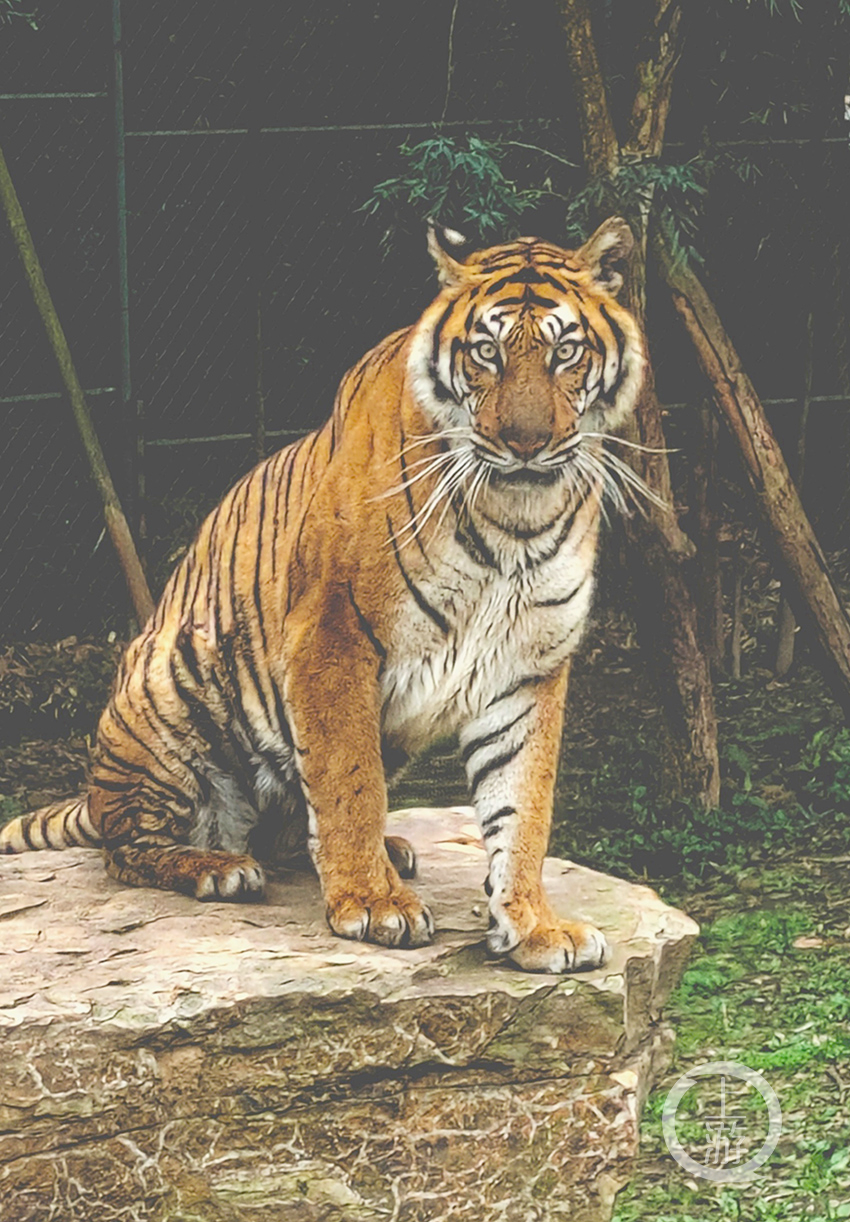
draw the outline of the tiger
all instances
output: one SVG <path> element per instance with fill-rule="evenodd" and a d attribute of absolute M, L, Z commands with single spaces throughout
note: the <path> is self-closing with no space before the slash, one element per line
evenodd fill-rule
<path fill-rule="evenodd" d="M 627 222 L 612 216 L 575 251 L 529 236 L 464 255 L 459 235 L 430 222 L 427 241 L 439 279 L 439 293 L 416 323 L 385 338 L 344 375 L 327 423 L 257 465 L 220 501 L 171 575 L 152 617 L 126 651 L 94 742 L 85 795 L 11 820 L 0 832 L 2 853 L 77 845 L 103 848 L 107 873 L 124 884 L 173 890 L 203 900 L 259 900 L 265 887 L 264 863 L 281 844 L 308 850 L 318 875 L 329 926 L 337 936 L 392 947 L 423 947 L 435 936 L 434 917 L 411 885 L 416 855 L 406 840 L 385 836 L 389 775 L 436 740 L 455 735 L 487 857 L 490 955 L 524 970 L 557 974 L 602 966 L 609 951 L 599 928 L 554 913 L 543 886 L 570 663 L 589 615 L 600 529 L 611 480 L 604 438 L 628 419 L 640 394 L 645 360 L 640 328 L 618 299 L 633 242 Z"/>

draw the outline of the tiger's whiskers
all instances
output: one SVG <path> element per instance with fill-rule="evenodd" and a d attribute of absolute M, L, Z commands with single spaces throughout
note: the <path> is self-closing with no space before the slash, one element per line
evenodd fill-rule
<path fill-rule="evenodd" d="M 677 448 L 654 447 L 635 442 L 620 436 L 604 432 L 588 432 L 581 433 L 582 437 L 613 442 L 643 453 L 652 454 L 672 454 L 680 452 Z"/>

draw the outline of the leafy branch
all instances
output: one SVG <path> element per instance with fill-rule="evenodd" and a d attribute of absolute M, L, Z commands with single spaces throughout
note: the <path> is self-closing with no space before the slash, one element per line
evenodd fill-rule
<path fill-rule="evenodd" d="M 621 163 L 613 175 L 595 176 L 577 190 L 573 186 L 578 167 L 555 151 L 517 139 L 486 140 L 474 135 L 462 138 L 439 135 L 414 145 L 404 144 L 398 150 L 405 164 L 403 174 L 379 182 L 360 210 L 387 219 L 383 242 L 388 246 L 398 224 L 404 225 L 406 213 L 418 224 L 429 217 L 467 232 L 470 238 L 503 240 L 517 230 L 520 218 L 543 199 L 562 199 L 566 205 L 563 222 L 567 244 L 583 241 L 603 211 L 620 211 L 627 216 L 644 215 L 650 207 L 672 238 L 677 256 L 701 263 L 697 242 L 703 204 L 711 177 L 723 168 L 750 182 L 759 171 L 750 160 L 727 152 L 707 152 L 685 162 L 669 163 L 646 157 Z M 504 172 L 504 160 L 512 148 L 529 150 L 552 165 L 552 174 L 540 172 L 540 179 L 520 186 Z M 554 174 L 566 180 L 560 190 L 553 185 Z"/>
<path fill-rule="evenodd" d="M 403 144 L 399 150 L 407 168 L 402 175 L 379 182 L 361 209 L 369 215 L 381 214 L 388 217 L 389 226 L 384 239 L 389 239 L 401 213 L 412 212 L 419 221 L 429 216 L 448 225 L 469 228 L 475 236 L 486 238 L 503 236 L 546 190 L 530 188 L 519 189 L 503 171 L 504 145 L 472 135 L 464 138 L 436 136 L 415 145 Z"/>
<path fill-rule="evenodd" d="M 0 0 L 0 25 L 9 23 L 15 18 L 20 18 L 26 21 L 33 30 L 38 30 L 38 25 L 34 12 L 24 10 L 21 6 L 25 0 Z"/>

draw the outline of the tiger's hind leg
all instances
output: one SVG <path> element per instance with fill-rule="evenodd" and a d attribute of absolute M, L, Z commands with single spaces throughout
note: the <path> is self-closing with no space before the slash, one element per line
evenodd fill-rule
<path fill-rule="evenodd" d="M 219 850 L 197 849 L 180 844 L 148 844 L 132 843 L 108 849 L 106 853 L 106 868 L 110 875 L 125 884 L 171 890 L 192 896 L 200 900 L 238 902 L 259 900 L 264 896 L 265 880 L 262 869 L 253 857 Z"/>

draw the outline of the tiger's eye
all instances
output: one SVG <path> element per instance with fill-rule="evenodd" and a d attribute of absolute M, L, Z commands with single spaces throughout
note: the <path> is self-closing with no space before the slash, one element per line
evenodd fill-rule
<path fill-rule="evenodd" d="M 560 344 L 555 350 L 555 359 L 558 364 L 568 364 L 575 360 L 580 350 L 579 345 L 571 341 Z"/>
<path fill-rule="evenodd" d="M 497 346 L 494 342 L 488 341 L 483 341 L 474 345 L 472 350 L 474 355 L 485 361 L 491 362 L 495 360 L 498 352 Z"/>

